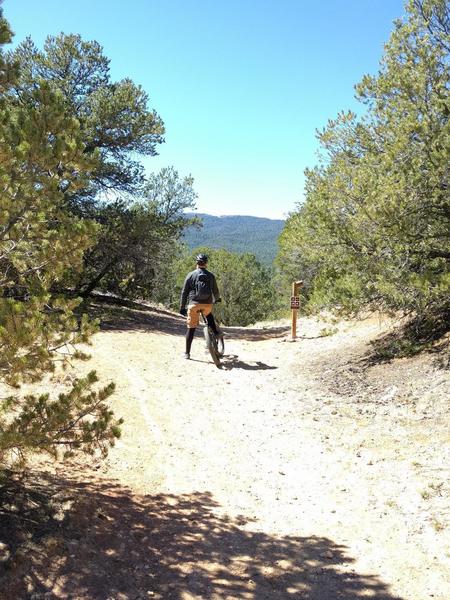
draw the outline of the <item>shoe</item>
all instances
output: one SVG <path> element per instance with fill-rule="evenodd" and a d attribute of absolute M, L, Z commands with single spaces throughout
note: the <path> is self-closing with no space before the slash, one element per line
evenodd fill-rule
<path fill-rule="evenodd" d="M 188 353 L 184 353 L 183 356 L 184 359 L 190 359 L 190 354 Z"/>

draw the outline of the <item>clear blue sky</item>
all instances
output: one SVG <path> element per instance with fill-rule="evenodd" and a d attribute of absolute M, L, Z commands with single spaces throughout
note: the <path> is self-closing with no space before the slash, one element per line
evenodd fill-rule
<path fill-rule="evenodd" d="M 198 195 L 198 211 L 213 214 L 247 214 L 282 219 L 303 198 L 304 168 L 315 165 L 318 146 L 314 132 L 343 109 L 357 109 L 353 87 L 365 73 L 375 73 L 394 19 L 404 15 L 403 0 L 130 0 L 3 0 L 4 15 L 10 21 L 18 42 L 29 34 L 40 47 L 47 34 L 79 33 L 86 39 L 97 39 L 111 61 L 111 73 L 114 80 L 129 76 L 150 94 L 150 105 L 161 115 L 166 127 L 166 142 L 159 147 L 159 156 L 143 160 L 148 173 L 172 164 L 182 175 L 193 174 Z"/>

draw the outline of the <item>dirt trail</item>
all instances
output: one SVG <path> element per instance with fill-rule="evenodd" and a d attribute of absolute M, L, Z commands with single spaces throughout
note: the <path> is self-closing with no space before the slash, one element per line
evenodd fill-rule
<path fill-rule="evenodd" d="M 62 515 L 60 527 L 44 539 L 49 558 L 36 557 L 16 572 L 15 587 L 4 588 L 20 597 L 76 598 L 247 599 L 304 598 L 315 600 L 374 598 L 378 600 L 448 600 L 450 593 L 448 397 L 450 390 L 449 374 L 430 356 L 369 367 L 361 361 L 367 350 L 367 342 L 386 326 L 373 319 L 357 325 L 344 324 L 334 336 L 320 337 L 323 325 L 312 320 L 300 320 L 300 340 L 294 344 L 284 342 L 285 328 L 229 330 L 223 370 L 214 368 L 199 334 L 194 340 L 191 361 L 182 360 L 184 326 L 176 316 L 127 310 L 114 315 L 94 340 L 92 361 L 85 368 L 96 368 L 103 381 L 113 379 L 118 384 L 113 403 L 116 414 L 125 417 L 124 434 L 105 462 L 71 471 L 58 466 L 55 497 L 71 509 Z"/>

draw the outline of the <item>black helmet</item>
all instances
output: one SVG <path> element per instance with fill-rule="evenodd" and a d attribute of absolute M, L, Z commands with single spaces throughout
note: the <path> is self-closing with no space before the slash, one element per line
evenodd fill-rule
<path fill-rule="evenodd" d="M 206 254 L 201 253 L 196 256 L 196 260 L 197 264 L 205 264 L 208 262 L 208 258 Z"/>

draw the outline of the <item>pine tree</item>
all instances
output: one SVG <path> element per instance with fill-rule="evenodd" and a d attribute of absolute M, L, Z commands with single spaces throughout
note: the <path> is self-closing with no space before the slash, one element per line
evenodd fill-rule
<path fill-rule="evenodd" d="M 164 125 L 158 114 L 148 108 L 149 96 L 143 89 L 128 78 L 116 82 L 111 80 L 108 59 L 104 54 L 101 45 L 95 41 L 84 41 L 79 34 L 61 34 L 57 36 L 47 36 L 42 50 L 38 49 L 29 37 L 10 55 L 21 63 L 20 75 L 10 92 L 26 102 L 37 85 L 44 82 L 60 94 L 64 101 L 67 114 L 77 119 L 84 147 L 83 153 L 88 156 L 95 155 L 96 161 L 92 169 L 92 177 L 76 190 L 69 190 L 67 194 L 68 201 L 83 214 L 90 216 L 90 210 L 101 195 L 118 196 L 134 195 L 140 191 L 145 181 L 142 165 L 136 160 L 137 155 L 150 156 L 156 155 L 156 146 L 163 141 Z"/>
<path fill-rule="evenodd" d="M 275 288 L 272 281 L 270 269 L 259 263 L 255 256 L 249 253 L 238 253 L 230 252 L 224 249 L 214 249 L 206 247 L 200 247 L 192 251 L 184 254 L 174 266 L 177 279 L 174 286 L 177 292 L 172 307 L 178 309 L 180 300 L 180 294 L 187 273 L 193 270 L 196 264 L 195 257 L 200 253 L 204 253 L 209 257 L 208 268 L 215 274 L 218 284 L 222 302 L 214 306 L 214 313 L 221 324 L 235 326 L 246 326 L 262 320 L 274 317 L 280 307 Z"/>
<path fill-rule="evenodd" d="M 85 268 L 76 287 L 83 296 L 87 296 L 96 288 L 111 292 L 124 297 L 137 297 L 163 301 L 166 295 L 169 264 L 178 251 L 178 241 L 185 227 L 198 220 L 184 216 L 185 209 L 193 209 L 196 197 L 193 187 L 193 177 L 181 178 L 174 168 L 164 168 L 159 173 L 151 175 L 143 191 L 143 198 L 130 204 L 120 201 L 104 204 L 98 207 L 98 213 L 103 224 L 97 245 L 85 255 Z"/>
<path fill-rule="evenodd" d="M 74 280 L 66 279 L 59 284 L 61 288 L 75 288 L 76 293 L 87 297 L 97 285 L 111 283 L 109 291 L 131 293 L 135 278 L 133 272 L 139 244 L 134 243 L 136 236 L 144 224 L 142 214 L 130 208 L 130 204 L 142 197 L 145 183 L 143 168 L 137 156 L 154 156 L 158 144 L 163 141 L 164 125 L 156 112 L 148 108 L 148 93 L 128 78 L 118 81 L 111 81 L 108 59 L 98 41 L 84 41 L 79 34 L 61 34 L 57 36 L 48 36 L 41 51 L 29 37 L 9 56 L 21 62 L 20 74 L 10 91 L 11 95 L 32 106 L 34 89 L 44 83 L 63 99 L 65 112 L 77 120 L 79 127 L 79 138 L 83 144 L 83 155 L 91 160 L 91 174 L 82 185 L 64 189 L 66 208 L 74 214 L 97 223 L 101 231 L 95 247 L 86 254 L 83 272 Z M 161 233 L 155 229 L 159 220 L 146 218 L 149 241 L 159 239 Z"/>
<path fill-rule="evenodd" d="M 84 317 L 76 316 L 77 301 L 68 299 L 54 292 L 58 282 L 80 270 L 84 251 L 95 242 L 96 227 L 91 221 L 82 220 L 66 209 L 67 192 L 84 189 L 99 160 L 94 154 L 85 154 L 78 121 L 67 112 L 63 95 L 42 81 L 35 85 L 24 102 L 9 92 L 19 73 L 20 64 L 4 55 L 0 47 L 0 346 L 0 379 L 11 393 L 0 402 L 0 465 L 14 458 L 24 459 L 28 451 L 45 451 L 55 454 L 60 447 L 68 453 L 78 448 L 91 453 L 96 447 L 104 451 L 119 433 L 118 423 L 104 401 L 114 390 L 113 383 L 96 392 L 91 389 L 97 377 L 93 372 L 86 378 L 75 382 L 72 389 L 52 400 L 47 394 L 23 397 L 12 391 L 25 381 L 38 381 L 55 368 L 55 359 L 63 360 L 75 343 L 87 342 L 93 328 Z M 11 40 L 11 30 L 0 11 L 0 42 L 2 46 Z"/>
<path fill-rule="evenodd" d="M 418 334 L 420 328 L 430 331 L 430 338 L 448 329 L 450 310 L 450 211 L 448 171 L 449 157 L 449 69 L 450 23 L 448 6 L 445 0 L 411 0 L 407 5 L 407 18 L 396 22 L 394 31 L 386 47 L 378 76 L 366 76 L 356 88 L 359 99 L 367 105 L 367 114 L 361 120 L 351 113 L 342 113 L 318 135 L 325 155 L 320 166 L 307 171 L 306 202 L 288 221 L 281 239 L 281 262 L 288 262 L 292 258 L 311 275 L 309 290 L 310 304 L 320 308 L 332 306 L 353 311 L 369 305 L 410 315 L 415 321 Z"/>

